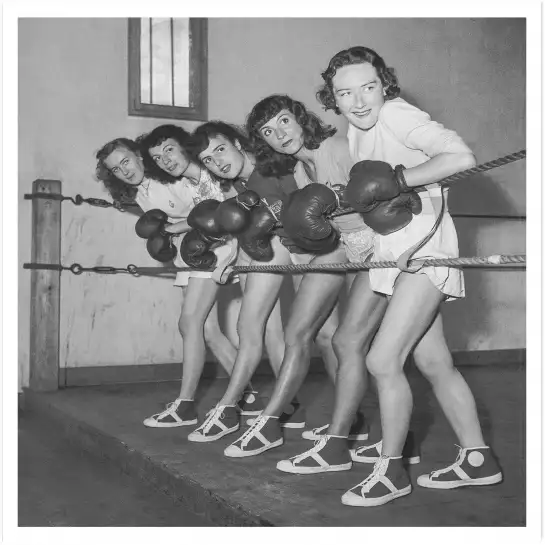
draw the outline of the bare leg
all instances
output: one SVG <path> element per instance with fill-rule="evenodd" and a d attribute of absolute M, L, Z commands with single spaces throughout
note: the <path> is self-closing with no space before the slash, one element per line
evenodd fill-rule
<path fill-rule="evenodd" d="M 428 330 L 414 350 L 415 363 L 425 377 L 430 381 L 437 399 L 460 441 L 460 445 L 465 448 L 477 447 L 485 445 L 477 412 L 475 400 L 472 393 L 463 377 L 453 365 L 452 358 L 445 341 L 441 316 L 439 313 Z"/>
<path fill-rule="evenodd" d="M 231 375 L 236 357 L 237 351 L 235 347 L 227 337 L 223 333 L 220 327 L 218 315 L 218 305 L 216 301 L 213 306 L 204 324 L 204 337 L 206 344 L 210 347 L 211 351 L 228 374 Z"/>
<path fill-rule="evenodd" d="M 408 431 L 413 402 L 411 390 L 403 370 L 403 366 L 410 351 L 423 336 L 435 319 L 439 305 L 445 296 L 436 289 L 427 276 L 420 274 L 401 273 L 397 280 L 394 293 L 391 298 L 382 323 L 367 356 L 367 369 L 375 377 L 378 391 L 382 426 L 383 442 L 382 455 L 395 457 L 401 455 Z"/>
<path fill-rule="evenodd" d="M 180 399 L 193 399 L 203 370 L 205 357 L 204 324 L 215 302 L 219 286 L 211 278 L 189 278 L 188 286 L 184 290 L 184 298 L 179 323 L 179 329 L 183 339 L 183 366 Z"/>
<path fill-rule="evenodd" d="M 271 314 L 278 300 L 280 289 L 284 278 L 282 275 L 261 273 L 249 273 L 246 278 L 242 305 L 238 322 L 239 340 L 239 348 L 233 372 L 226 391 L 218 405 L 234 405 L 240 398 L 246 385 L 255 371 L 262 357 L 265 328 Z M 279 244 L 275 251 L 274 264 L 287 264 L 291 263 L 288 251 Z M 280 345 L 283 352 L 283 338 Z"/>
<path fill-rule="evenodd" d="M 368 376 L 365 362 L 365 358 L 371 341 L 379 326 L 387 307 L 387 301 L 386 296 L 373 292 L 369 285 L 369 275 L 367 271 L 361 271 L 357 276 L 351 287 L 348 304 L 340 325 L 333 339 L 333 344 L 339 363 L 339 368 L 337 376 L 334 408 L 332 422 L 327 433 L 332 435 L 347 436 L 352 423 L 368 385 Z"/>
<path fill-rule="evenodd" d="M 271 367 L 275 376 L 279 374 L 283 359 L 285 350 L 284 335 L 284 331 L 281 314 L 280 300 L 277 301 L 267 321 L 265 332 L 265 345 Z"/>
<path fill-rule="evenodd" d="M 297 291 L 288 322 L 285 335 L 286 343 L 286 349 L 280 374 L 276 382 L 272 397 L 262 414 L 269 416 L 280 416 L 286 405 L 290 403 L 300 388 L 307 374 L 310 362 L 310 350 L 312 342 L 334 307 L 345 280 L 344 274 L 326 273 L 307 273 L 304 277 Z M 339 262 L 346 258 L 343 250 L 337 250 L 329 254 L 315 258 L 314 263 Z"/>

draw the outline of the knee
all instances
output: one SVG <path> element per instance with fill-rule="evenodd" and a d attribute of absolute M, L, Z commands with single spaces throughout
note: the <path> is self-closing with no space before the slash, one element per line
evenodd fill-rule
<path fill-rule="evenodd" d="M 364 357 L 368 350 L 368 344 L 363 336 L 339 328 L 334 334 L 332 338 L 332 346 L 341 363 L 343 359 L 342 356 L 357 353 Z"/>
<path fill-rule="evenodd" d="M 372 347 L 368 353 L 366 359 L 366 366 L 370 374 L 378 381 L 392 377 L 403 372 L 403 360 L 399 355 L 387 350 L 382 350 L 379 348 Z"/>
<path fill-rule="evenodd" d="M 213 342 L 216 339 L 222 334 L 218 323 L 210 320 L 206 320 L 204 324 L 204 338 L 207 343 Z"/>
<path fill-rule="evenodd" d="M 447 373 L 451 373 L 455 371 L 452 359 L 449 354 L 448 356 L 439 356 L 436 354 L 418 354 L 414 353 L 414 361 L 416 366 L 425 378 L 431 381 Z"/>
<path fill-rule="evenodd" d="M 288 324 L 285 331 L 284 335 L 284 339 L 286 348 L 291 347 L 299 347 L 307 345 L 310 346 L 313 339 L 313 335 L 311 331 L 307 328 L 301 328 L 294 325 Z"/>
<path fill-rule="evenodd" d="M 195 330 L 195 323 L 192 318 L 192 316 L 188 314 L 182 313 L 179 319 L 178 326 L 179 331 L 182 336 L 183 337 L 189 334 Z"/>
<path fill-rule="evenodd" d="M 336 332 L 336 328 L 326 323 L 318 332 L 316 336 L 315 342 L 320 348 L 331 349 L 333 345 L 333 341 Z"/>
<path fill-rule="evenodd" d="M 250 343 L 251 345 L 262 341 L 264 333 L 264 325 L 258 320 L 253 317 L 244 316 L 240 315 L 237 324 L 237 332 L 240 344 Z"/>

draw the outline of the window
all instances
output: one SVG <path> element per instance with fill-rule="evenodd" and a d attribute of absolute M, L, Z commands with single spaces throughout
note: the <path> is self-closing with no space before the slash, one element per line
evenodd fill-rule
<path fill-rule="evenodd" d="M 196 18 L 130 18 L 128 30 L 129 60 L 129 115 L 194 120 L 207 120 L 207 20 Z"/>

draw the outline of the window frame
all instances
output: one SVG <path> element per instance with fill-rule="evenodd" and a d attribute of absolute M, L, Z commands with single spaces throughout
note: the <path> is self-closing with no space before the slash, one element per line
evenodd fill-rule
<path fill-rule="evenodd" d="M 189 25 L 191 36 L 191 44 L 189 64 L 189 95 L 194 98 L 194 106 L 189 107 L 149 104 L 141 102 L 140 40 L 141 36 L 141 18 L 128 18 L 128 115 L 137 116 L 206 121 L 208 113 L 208 61 L 207 18 L 189 18 Z"/>

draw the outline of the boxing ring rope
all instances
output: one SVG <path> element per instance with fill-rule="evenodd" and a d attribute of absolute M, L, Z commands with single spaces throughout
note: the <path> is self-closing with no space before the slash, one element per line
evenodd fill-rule
<path fill-rule="evenodd" d="M 74 197 L 65 196 L 60 194 L 36 192 L 35 193 L 23 195 L 25 200 L 46 199 L 61 201 L 69 200 L 75 205 L 80 205 L 84 203 L 94 206 L 106 208 L 115 206 L 117 210 L 124 212 L 124 208 L 139 208 L 136 203 L 129 201 L 118 201 L 121 210 L 116 204 L 103 199 L 95 198 L 85 198 L 79 194 Z M 514 153 L 503 156 L 491 161 L 481 164 L 469 169 L 456 173 L 436 182 L 437 184 L 447 186 L 452 182 L 461 180 L 470 176 L 500 167 L 520 160 L 526 158 L 526 150 L 521 150 Z M 352 208 L 345 207 L 333 212 L 329 217 L 335 217 L 341 215 L 345 215 L 354 212 Z M 525 216 L 505 216 L 485 215 L 486 218 L 519 219 L 525 219 Z M 452 217 L 482 217 L 477 215 L 461 214 L 450 213 Z"/>
<path fill-rule="evenodd" d="M 295 274 L 321 272 L 344 272 L 366 270 L 377 268 L 398 268 L 397 261 L 365 261 L 360 263 L 338 263 L 283 265 L 250 265 L 229 267 L 230 274 L 249 273 L 260 272 L 286 274 Z M 24 263 L 23 269 L 69 271 L 76 275 L 88 272 L 103 274 L 109 274 L 126 273 L 134 276 L 172 274 L 183 272 L 195 271 L 195 268 L 170 266 L 156 267 L 141 267 L 131 264 L 124 268 L 107 266 L 84 267 L 77 263 L 67 266 L 57 264 L 35 263 Z M 503 270 L 513 267 L 517 269 L 525 269 L 526 261 L 526 255 L 494 255 L 486 257 L 468 257 L 410 260 L 409 263 L 426 267 L 441 266 L 466 268 L 471 267 L 498 268 Z M 207 272 L 213 272 L 213 269 L 198 269 Z"/>
<path fill-rule="evenodd" d="M 32 236 L 31 263 L 23 263 L 23 268 L 31 270 L 30 364 L 29 388 L 36 391 L 49 391 L 59 389 L 60 276 L 62 271 L 69 271 L 75 275 L 86 273 L 107 274 L 128 274 L 135 277 L 144 275 L 153 276 L 173 275 L 179 272 L 197 270 L 193 268 L 169 266 L 141 267 L 131 264 L 124 267 L 100 266 L 85 267 L 77 263 L 67 266 L 61 264 L 61 203 L 68 201 L 77 206 L 84 204 L 105 208 L 113 207 L 122 213 L 127 208 L 139 208 L 136 203 L 129 201 L 109 201 L 97 198 L 85 198 L 79 194 L 74 197 L 62 195 L 62 183 L 58 180 L 37 179 L 33 183 L 33 193 L 24 195 L 24 200 L 32 200 Z M 367 261 L 359 263 L 342 263 L 283 265 L 232 265 L 222 271 L 221 284 L 234 274 L 255 273 L 300 274 L 320 272 L 341 273 L 379 268 L 400 268 L 395 261 Z M 485 268 L 499 270 L 524 270 L 526 266 L 526 255 L 492 255 L 485 257 L 464 257 L 437 259 L 410 259 L 407 264 L 427 267 L 434 266 L 469 268 Z M 521 150 L 439 180 L 438 184 L 446 186 L 452 182 L 526 158 L 526 150 Z M 464 217 L 525 220 L 525 216 L 476 215 L 450 213 L 452 217 Z M 353 213 L 353 208 L 340 208 L 328 217 Z"/>

